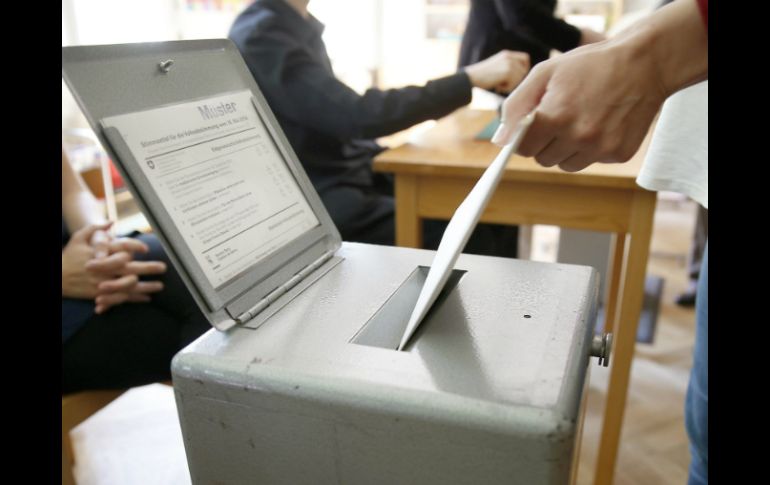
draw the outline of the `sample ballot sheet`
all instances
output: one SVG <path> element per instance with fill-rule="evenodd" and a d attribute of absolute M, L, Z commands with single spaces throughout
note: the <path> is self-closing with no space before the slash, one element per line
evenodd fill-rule
<path fill-rule="evenodd" d="M 118 129 L 212 286 L 218 288 L 320 223 L 316 217 L 253 105 L 249 90 L 140 112 L 105 118 L 104 125 Z"/>

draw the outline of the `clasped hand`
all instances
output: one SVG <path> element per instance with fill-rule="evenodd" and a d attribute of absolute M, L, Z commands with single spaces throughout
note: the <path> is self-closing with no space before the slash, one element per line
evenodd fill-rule
<path fill-rule="evenodd" d="M 163 284 L 159 281 L 140 281 L 139 276 L 163 274 L 166 270 L 166 264 L 160 261 L 134 261 L 134 255 L 138 253 L 145 254 L 149 251 L 148 246 L 139 240 L 128 238 L 114 238 L 107 231 L 112 222 L 90 225 L 75 232 L 62 252 L 62 297 L 94 300 L 96 314 L 103 313 L 112 307 L 127 302 L 150 302 L 150 294 L 163 290 Z"/>

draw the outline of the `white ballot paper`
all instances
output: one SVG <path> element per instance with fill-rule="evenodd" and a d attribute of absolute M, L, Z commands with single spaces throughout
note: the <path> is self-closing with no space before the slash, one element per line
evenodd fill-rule
<path fill-rule="evenodd" d="M 105 118 L 104 125 L 118 130 L 210 283 L 217 289 L 285 245 L 320 224 L 253 105 L 250 90 L 133 113 Z"/>
<path fill-rule="evenodd" d="M 510 156 L 517 148 L 535 116 L 534 111 L 520 121 L 511 143 L 503 147 L 493 162 L 485 171 L 470 193 L 457 209 L 449 222 L 441 240 L 415 307 L 411 315 L 404 334 L 397 350 L 403 349 L 440 293 L 447 281 L 457 259 L 460 255 L 497 186 Z"/>

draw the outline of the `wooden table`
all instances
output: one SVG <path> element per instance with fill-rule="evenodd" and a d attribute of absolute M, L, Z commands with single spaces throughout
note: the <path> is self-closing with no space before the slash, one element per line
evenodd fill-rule
<path fill-rule="evenodd" d="M 612 484 L 636 335 L 642 306 L 646 270 L 656 198 L 655 193 L 642 189 L 635 181 L 650 139 L 649 133 L 637 154 L 626 164 L 595 164 L 579 173 L 567 173 L 555 168 L 542 168 L 532 159 L 516 156 L 511 158 L 497 190 L 481 218 L 482 222 L 512 224 L 543 224 L 613 233 L 606 303 L 607 329 L 613 328 L 614 340 L 610 364 L 610 375 L 595 477 L 595 484 Z M 464 108 L 441 120 L 433 127 L 401 146 L 381 153 L 374 162 L 374 170 L 395 174 L 396 220 L 396 243 L 401 246 L 421 247 L 421 223 L 423 219 L 449 219 L 500 149 L 487 141 L 478 141 L 473 138 L 494 116 L 494 112 L 469 110 Z"/>

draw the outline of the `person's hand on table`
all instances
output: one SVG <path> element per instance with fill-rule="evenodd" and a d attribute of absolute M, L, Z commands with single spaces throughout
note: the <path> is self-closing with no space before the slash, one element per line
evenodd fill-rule
<path fill-rule="evenodd" d="M 120 238 L 110 241 L 107 248 L 107 256 L 92 259 L 85 264 L 85 269 L 94 276 L 100 279 L 94 296 L 96 313 L 100 314 L 112 307 L 128 302 L 150 302 L 150 294 L 162 291 L 164 285 L 159 281 L 140 281 L 138 276 L 163 274 L 166 270 L 166 263 L 159 261 L 135 261 L 133 255 L 137 253 L 146 253 L 150 250 L 143 242 L 130 238 Z"/>
<path fill-rule="evenodd" d="M 492 56 L 475 64 L 465 67 L 465 71 L 469 78 L 472 85 L 479 88 L 507 93 L 513 90 L 525 77 L 530 67 L 530 59 L 528 53 L 503 50 Z"/>

